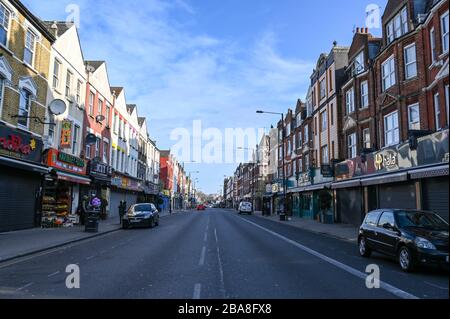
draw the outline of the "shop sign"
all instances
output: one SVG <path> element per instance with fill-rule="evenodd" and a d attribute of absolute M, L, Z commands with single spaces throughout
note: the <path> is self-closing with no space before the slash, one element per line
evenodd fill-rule
<path fill-rule="evenodd" d="M 304 173 L 300 174 L 299 175 L 298 183 L 300 184 L 304 184 L 312 182 L 311 181 L 311 176 L 309 172 Z"/>
<path fill-rule="evenodd" d="M 383 153 L 379 153 L 375 155 L 375 167 L 377 170 L 381 170 L 384 168 L 390 170 L 398 168 L 398 155 L 393 151 L 387 150 L 389 151 L 387 151 Z"/>
<path fill-rule="evenodd" d="M 85 160 L 69 154 L 59 151 L 55 149 L 49 149 L 48 153 L 45 159 L 47 165 L 53 167 L 66 171 L 82 175 L 86 175 L 87 167 Z"/>
<path fill-rule="evenodd" d="M 321 165 L 321 175 L 324 177 L 334 177 L 334 171 L 332 166 L 328 164 L 325 164 Z"/>
<path fill-rule="evenodd" d="M 280 185 L 277 183 L 273 184 L 272 185 L 272 191 L 270 192 L 274 193 L 278 193 L 280 189 Z"/>
<path fill-rule="evenodd" d="M 0 155 L 12 157 L 35 162 L 41 162 L 41 157 L 43 146 L 43 144 L 41 140 L 35 138 L 30 134 L 13 129 L 8 127 L 4 125 L 0 125 Z"/>
<path fill-rule="evenodd" d="M 61 132 L 60 148 L 69 148 L 71 147 L 72 139 L 72 122 L 68 120 L 63 120 L 65 121 L 62 121 Z"/>
<path fill-rule="evenodd" d="M 104 163 L 97 160 L 91 160 L 90 165 L 90 170 L 89 168 L 90 175 L 94 177 L 107 178 L 111 177 L 112 173 L 112 167 Z"/>

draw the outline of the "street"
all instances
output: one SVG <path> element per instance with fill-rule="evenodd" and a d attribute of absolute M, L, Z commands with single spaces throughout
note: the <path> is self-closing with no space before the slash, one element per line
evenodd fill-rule
<path fill-rule="evenodd" d="M 448 271 L 433 269 L 425 269 L 409 274 L 403 273 L 396 262 L 377 254 L 370 259 L 361 258 L 354 244 L 271 221 L 255 216 L 240 216 L 232 209 L 208 209 L 203 212 L 194 211 L 161 217 L 160 227 L 152 228 L 121 230 L 66 246 L 8 262 L 0 263 L 0 298 L 109 298 L 166 299 L 264 299 L 347 298 L 448 298 Z M 367 264 L 377 264 L 380 268 L 381 287 L 377 289 L 366 288 L 365 272 Z M 66 267 L 70 264 L 78 264 L 80 271 L 80 288 L 68 289 L 66 285 Z"/>

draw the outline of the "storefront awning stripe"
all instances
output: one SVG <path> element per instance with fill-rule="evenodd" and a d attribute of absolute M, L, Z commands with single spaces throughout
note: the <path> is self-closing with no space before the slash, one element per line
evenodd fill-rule
<path fill-rule="evenodd" d="M 410 178 L 413 179 L 428 178 L 432 177 L 447 176 L 449 175 L 449 166 L 450 165 L 447 164 L 443 165 L 413 170 L 409 171 Z"/>
<path fill-rule="evenodd" d="M 344 188 L 357 187 L 361 186 L 361 180 L 359 179 L 355 179 L 357 180 L 350 180 L 341 182 L 333 183 L 331 187 L 333 189 L 340 189 Z"/>
<path fill-rule="evenodd" d="M 57 172 L 58 176 L 58 179 L 64 180 L 80 184 L 89 185 L 91 184 L 91 179 L 80 176 L 79 176 L 72 174 L 59 171 Z"/>
<path fill-rule="evenodd" d="M 406 172 L 400 172 L 402 173 L 390 174 L 386 174 L 379 176 L 374 177 L 361 180 L 361 185 L 363 186 L 367 186 L 380 184 L 391 183 L 406 181 L 408 177 Z"/>
<path fill-rule="evenodd" d="M 45 174 L 43 173 L 48 173 L 48 167 L 42 165 L 29 163 L 25 161 L 21 160 L 17 160 L 12 158 L 0 156 L 0 163 L 4 163 L 3 164 L 8 166 L 35 172 Z"/>

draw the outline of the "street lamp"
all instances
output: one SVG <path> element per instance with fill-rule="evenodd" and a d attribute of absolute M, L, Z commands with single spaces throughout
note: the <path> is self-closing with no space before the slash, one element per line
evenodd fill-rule
<path fill-rule="evenodd" d="M 283 202 L 284 200 L 283 211 L 284 215 L 286 214 L 287 196 L 287 185 L 285 171 L 285 153 L 284 140 L 285 136 L 284 121 L 284 115 L 283 113 L 275 112 L 271 112 L 267 111 L 257 110 L 256 113 L 261 114 L 268 114 L 279 115 L 281 116 L 282 130 L 281 142 L 282 146 L 282 169 L 283 189 Z"/>

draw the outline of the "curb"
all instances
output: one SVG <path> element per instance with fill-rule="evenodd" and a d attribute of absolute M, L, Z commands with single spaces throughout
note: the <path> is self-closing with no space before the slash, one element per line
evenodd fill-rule
<path fill-rule="evenodd" d="M 324 232 L 311 230 L 311 229 L 304 228 L 289 224 L 288 222 L 286 223 L 280 221 L 267 218 L 263 216 L 257 215 L 252 215 L 266 220 L 267 220 L 280 224 L 286 225 L 294 228 L 299 229 L 312 233 L 327 236 L 333 238 L 350 243 L 356 243 L 357 241 L 356 239 L 352 239 Z"/>
<path fill-rule="evenodd" d="M 123 228 L 116 228 L 118 229 L 114 229 L 99 233 L 96 233 L 92 235 L 81 238 L 73 239 L 66 242 L 60 243 L 35 250 L 11 257 L 6 258 L 4 259 L 0 259 L 0 265 L 7 262 L 17 259 L 33 255 L 39 253 L 69 245 L 75 243 L 80 242 L 97 237 L 98 237 L 111 233 L 121 230 Z"/>

